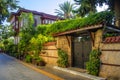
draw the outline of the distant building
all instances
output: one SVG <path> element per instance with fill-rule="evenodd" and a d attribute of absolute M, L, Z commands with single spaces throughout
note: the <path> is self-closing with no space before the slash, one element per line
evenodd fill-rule
<path fill-rule="evenodd" d="M 36 26 L 40 24 L 51 24 L 55 22 L 57 20 L 62 19 L 57 16 L 52 15 L 41 12 L 31 10 L 20 8 L 22 9 L 20 9 L 15 13 L 16 12 L 12 12 L 8 20 L 13 27 L 13 30 L 17 33 L 19 33 L 19 30 L 22 25 L 23 25 L 24 21 L 20 21 L 18 20 L 18 16 L 20 16 L 22 12 L 27 13 L 32 13 L 34 18 L 34 25 Z M 18 36 L 14 36 L 15 40 L 14 42 L 16 45 L 19 41 L 19 37 Z"/>

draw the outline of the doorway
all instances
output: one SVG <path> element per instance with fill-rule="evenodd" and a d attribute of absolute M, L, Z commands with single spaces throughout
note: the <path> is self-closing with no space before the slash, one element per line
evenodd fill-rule
<path fill-rule="evenodd" d="M 89 54 L 92 48 L 90 36 L 76 36 L 78 37 L 73 37 L 73 41 L 72 45 L 73 51 L 73 67 L 81 68 L 85 69 L 86 67 L 86 63 L 89 59 Z"/>

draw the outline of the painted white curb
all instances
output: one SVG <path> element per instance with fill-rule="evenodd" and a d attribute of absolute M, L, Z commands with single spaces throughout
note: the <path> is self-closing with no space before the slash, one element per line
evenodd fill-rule
<path fill-rule="evenodd" d="M 94 76 L 86 73 L 81 73 L 76 71 L 70 70 L 67 68 L 63 68 L 56 66 L 52 67 L 55 69 L 56 69 L 66 72 L 76 75 L 78 75 L 82 77 L 83 77 L 93 80 L 107 80 L 105 78 L 99 77 Z"/>

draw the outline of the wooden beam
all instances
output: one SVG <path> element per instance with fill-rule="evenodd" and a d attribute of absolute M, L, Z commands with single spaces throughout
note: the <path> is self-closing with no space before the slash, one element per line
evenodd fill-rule
<path fill-rule="evenodd" d="M 65 36 L 68 42 L 69 47 L 70 49 L 70 41 L 68 36 Z"/>
<path fill-rule="evenodd" d="M 54 37 L 63 35 L 67 34 L 71 34 L 72 33 L 84 31 L 89 30 L 100 28 L 104 27 L 103 26 L 103 24 L 98 24 L 100 25 L 95 25 L 82 28 L 73 30 L 71 30 L 63 32 L 53 34 Z"/>

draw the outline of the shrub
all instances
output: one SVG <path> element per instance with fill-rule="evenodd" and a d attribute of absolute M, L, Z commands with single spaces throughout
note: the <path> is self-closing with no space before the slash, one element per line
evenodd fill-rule
<path fill-rule="evenodd" d="M 25 61 L 29 63 L 32 62 L 32 56 L 28 54 L 27 56 L 26 54 Z"/>
<path fill-rule="evenodd" d="M 34 54 L 33 57 L 33 64 L 40 66 L 45 66 L 45 62 L 44 61 L 39 55 L 40 54 Z"/>
<path fill-rule="evenodd" d="M 60 49 L 58 49 L 58 55 L 59 57 L 57 62 L 59 67 L 67 67 L 68 65 L 68 54 L 64 51 Z"/>
<path fill-rule="evenodd" d="M 90 74 L 98 76 L 97 75 L 99 74 L 100 62 L 100 58 L 99 58 L 101 54 L 102 53 L 98 50 L 92 50 L 90 53 L 89 60 L 86 64 L 86 68 Z"/>

